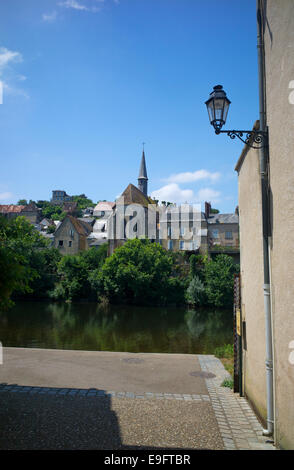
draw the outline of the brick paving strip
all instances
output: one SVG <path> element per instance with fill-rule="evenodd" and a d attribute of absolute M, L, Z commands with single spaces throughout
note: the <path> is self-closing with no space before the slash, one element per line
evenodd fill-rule
<path fill-rule="evenodd" d="M 3 382 L 0 386 L 0 392 L 22 393 L 35 394 L 64 395 L 103 398 L 108 397 L 142 399 L 177 400 L 203 402 L 210 402 L 210 398 L 209 395 L 185 394 L 160 393 L 152 392 L 139 393 L 119 391 L 112 391 L 92 389 L 62 388 L 20 386 L 16 385 L 8 385 Z"/>
<path fill-rule="evenodd" d="M 209 372 L 214 374 L 216 378 L 209 378 L 205 380 L 212 406 L 215 414 L 219 429 L 226 450 L 276 450 L 272 444 L 267 442 L 270 438 L 263 436 L 262 433 L 263 428 L 249 404 L 247 400 L 235 393 L 229 388 L 220 386 L 224 379 L 231 378 L 218 358 L 212 355 L 197 355 L 203 372 Z"/>

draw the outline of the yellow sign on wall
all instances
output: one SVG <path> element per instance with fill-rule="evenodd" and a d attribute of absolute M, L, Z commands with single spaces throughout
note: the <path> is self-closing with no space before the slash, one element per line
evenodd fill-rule
<path fill-rule="evenodd" d="M 241 313 L 240 309 L 236 309 L 236 330 L 238 335 L 241 336 Z"/>

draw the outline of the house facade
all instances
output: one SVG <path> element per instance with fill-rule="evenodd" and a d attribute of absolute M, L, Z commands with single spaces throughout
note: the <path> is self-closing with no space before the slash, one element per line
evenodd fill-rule
<path fill-rule="evenodd" d="M 67 195 L 66 191 L 62 190 L 53 190 L 52 193 L 51 203 L 61 205 L 66 202 L 70 202 L 72 201 L 72 197 L 68 195 Z"/>
<path fill-rule="evenodd" d="M 25 205 L 0 205 L 0 214 L 7 218 L 14 218 L 20 216 L 24 216 L 27 220 L 33 224 L 37 224 L 40 222 L 42 214 L 41 210 L 33 203 Z"/>
<path fill-rule="evenodd" d="M 271 320 L 266 329 L 264 294 L 263 239 L 261 185 L 260 152 L 245 146 L 236 166 L 239 185 L 240 245 L 241 257 L 241 305 L 243 349 L 243 390 L 262 420 L 266 423 L 268 407 L 267 397 L 273 396 L 273 418 L 272 422 L 275 442 L 279 448 L 294 449 L 294 318 L 293 310 L 294 302 L 294 188 L 293 184 L 294 166 L 293 152 L 294 146 L 294 61 L 289 58 L 293 56 L 294 42 L 294 0 L 258 0 L 257 4 L 260 9 L 262 30 L 262 37 L 264 44 L 265 101 L 266 105 L 265 118 L 269 133 L 269 152 L 267 164 L 267 184 L 269 228 L 268 233 L 270 283 L 265 293 L 270 296 L 270 306 Z M 273 353 L 272 361 L 268 361 L 266 351 L 266 333 L 269 329 L 271 333 L 270 342 Z M 273 388 L 266 380 L 268 372 L 273 370 Z M 255 129 L 260 125 L 257 121 Z"/>
<path fill-rule="evenodd" d="M 87 239 L 92 231 L 91 225 L 81 221 L 69 215 L 67 215 L 60 225 L 59 225 L 54 234 L 54 247 L 58 249 L 62 255 L 66 255 L 71 254 L 76 254 L 89 248 L 88 240 Z"/>

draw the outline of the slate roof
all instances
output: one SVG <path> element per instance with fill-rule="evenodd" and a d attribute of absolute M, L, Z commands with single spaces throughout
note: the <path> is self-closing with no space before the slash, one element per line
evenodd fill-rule
<path fill-rule="evenodd" d="M 238 215 L 233 213 L 228 213 L 230 214 L 211 214 L 207 220 L 208 224 L 238 224 L 239 222 L 239 217 Z"/>
<path fill-rule="evenodd" d="M 122 204 L 126 205 L 133 204 L 139 204 L 143 206 L 148 207 L 149 204 L 155 204 L 154 200 L 153 200 L 147 196 L 145 196 L 143 192 L 140 191 L 137 187 L 132 184 L 129 184 L 117 201 L 116 204 Z M 124 201 L 121 199 L 124 198 Z"/>
<path fill-rule="evenodd" d="M 81 235 L 86 236 L 90 233 L 92 232 L 92 228 L 89 223 L 88 225 L 87 223 L 77 219 L 72 216 L 68 215 L 68 218 L 74 227 L 77 232 Z"/>
<path fill-rule="evenodd" d="M 23 209 L 25 209 L 26 206 L 24 205 L 15 205 L 9 204 L 11 205 L 0 205 L 0 213 L 21 213 Z"/>
<path fill-rule="evenodd" d="M 140 167 L 139 174 L 138 178 L 141 179 L 148 179 L 147 176 L 147 171 L 146 166 L 145 155 L 144 150 L 143 150 L 141 162 Z"/>

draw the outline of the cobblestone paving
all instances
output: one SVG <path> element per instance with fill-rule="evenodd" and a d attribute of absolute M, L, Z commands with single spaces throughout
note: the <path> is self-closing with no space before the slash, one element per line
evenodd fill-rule
<path fill-rule="evenodd" d="M 205 380 L 211 402 L 218 424 L 223 441 L 225 450 L 275 450 L 274 446 L 268 442 L 270 438 L 262 436 L 262 426 L 245 398 L 241 397 L 230 389 L 226 387 L 221 386 L 223 380 L 230 377 L 223 365 L 218 359 L 211 355 L 198 355 L 202 371 L 213 373 L 216 377 Z"/>
<path fill-rule="evenodd" d="M 55 388 L 22 386 L 14 385 L 8 385 L 4 383 L 0 385 L 0 392 L 22 393 L 35 394 L 64 395 L 75 396 L 102 397 L 130 398 L 137 399 L 152 399 L 189 401 L 204 402 L 210 402 L 210 398 L 209 395 L 186 394 L 156 393 L 147 392 L 138 394 L 133 392 L 122 392 L 102 390 L 92 389 Z"/>

